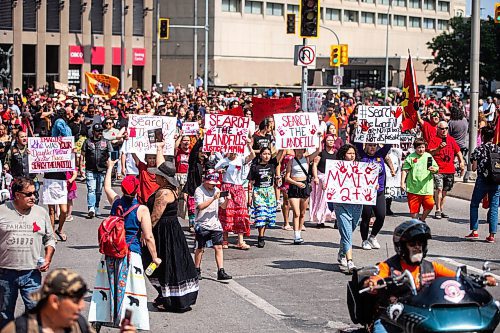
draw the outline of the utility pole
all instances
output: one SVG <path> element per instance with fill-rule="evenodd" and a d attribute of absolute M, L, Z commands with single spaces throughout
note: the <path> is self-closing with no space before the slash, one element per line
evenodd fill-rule
<path fill-rule="evenodd" d="M 386 38 L 385 53 L 385 84 L 384 101 L 384 105 L 387 105 L 388 93 L 389 69 L 389 54 L 388 56 L 389 48 L 389 25 L 391 21 L 390 18 L 390 11 L 392 4 L 392 0 L 389 0 L 389 4 L 387 12 Z"/>
<path fill-rule="evenodd" d="M 194 33 L 193 54 L 193 85 L 196 90 L 196 86 L 198 55 L 198 29 L 193 29 Z M 194 26 L 197 26 L 198 16 L 198 0 L 194 0 Z"/>
<path fill-rule="evenodd" d="M 208 87 L 208 61 L 209 41 L 209 22 L 208 11 L 209 1 L 205 0 L 205 43 L 204 64 L 204 90 L 207 91 Z"/>
<path fill-rule="evenodd" d="M 302 74 L 301 95 L 301 109 L 305 112 L 307 112 L 307 97 L 308 77 L 308 70 L 307 66 L 302 66 Z M 303 46 L 307 46 L 307 39 L 303 37 Z"/>
<path fill-rule="evenodd" d="M 160 14 L 160 0 L 156 0 L 156 82 L 157 84 L 161 82 L 160 75 L 160 34 L 159 30 Z"/>
<path fill-rule="evenodd" d="M 471 17 L 472 21 L 471 28 L 471 48 L 470 71 L 470 107 L 469 130 L 469 147 L 467 171 L 464 178 L 464 183 L 471 179 L 470 178 L 472 170 L 471 156 L 476 146 L 477 139 L 478 117 L 479 87 L 479 72 L 480 50 L 480 0 L 472 0 L 472 6 Z"/>
<path fill-rule="evenodd" d="M 125 1 L 127 0 L 121 0 L 121 15 L 122 13 L 121 22 L 121 30 L 120 41 L 121 47 L 120 51 L 121 63 L 120 71 L 121 75 L 120 82 L 120 88 L 122 92 L 125 91 L 125 42 L 124 38 L 125 30 L 125 22 L 126 18 L 125 5 Z"/>

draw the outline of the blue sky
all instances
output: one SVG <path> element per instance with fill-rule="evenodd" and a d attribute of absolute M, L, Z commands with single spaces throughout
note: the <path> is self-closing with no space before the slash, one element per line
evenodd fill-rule
<path fill-rule="evenodd" d="M 480 7 L 482 8 L 481 13 L 481 17 L 485 19 L 488 15 L 493 17 L 494 13 L 494 4 L 499 1 L 491 0 L 480 0 Z M 467 0 L 466 9 L 466 15 L 470 17 L 471 6 L 472 0 Z"/>

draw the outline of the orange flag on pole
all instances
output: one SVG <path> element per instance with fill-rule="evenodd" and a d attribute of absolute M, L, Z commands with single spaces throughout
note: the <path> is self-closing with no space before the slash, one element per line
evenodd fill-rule
<path fill-rule="evenodd" d="M 403 93 L 404 99 L 399 106 L 403 106 L 403 111 L 402 132 L 409 130 L 416 127 L 418 119 L 417 115 L 418 109 L 418 90 L 411 55 L 409 56 L 405 72 L 405 75 L 403 87 Z"/>
<path fill-rule="evenodd" d="M 90 94 L 104 97 L 109 99 L 113 96 L 118 92 L 120 80 L 116 77 L 110 75 L 104 74 L 97 74 L 86 72 L 85 75 L 87 86 L 87 93 Z"/>

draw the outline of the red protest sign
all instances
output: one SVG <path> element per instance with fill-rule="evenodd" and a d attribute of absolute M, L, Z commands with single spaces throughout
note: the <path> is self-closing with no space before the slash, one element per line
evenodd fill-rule
<path fill-rule="evenodd" d="M 286 113 L 295 112 L 296 108 L 296 99 L 292 97 L 286 98 L 276 99 L 260 98 L 252 97 L 252 105 L 253 119 L 257 126 L 261 121 L 270 116 L 277 113 Z"/>
<path fill-rule="evenodd" d="M 203 150 L 205 152 L 216 152 L 239 153 L 244 153 L 244 148 L 247 143 L 248 133 L 248 127 L 250 122 L 250 118 L 219 114 L 205 114 L 205 128 Z"/>

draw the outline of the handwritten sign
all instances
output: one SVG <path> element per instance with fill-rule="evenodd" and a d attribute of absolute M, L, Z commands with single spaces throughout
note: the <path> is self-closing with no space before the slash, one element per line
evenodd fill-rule
<path fill-rule="evenodd" d="M 141 160 L 144 154 L 156 154 L 156 147 L 157 143 L 150 143 L 148 136 L 148 131 L 153 129 L 162 128 L 163 138 L 165 143 L 164 154 L 167 155 L 174 155 L 175 140 L 174 139 L 176 128 L 177 118 L 173 117 L 159 116 L 135 115 L 129 115 L 128 132 L 128 137 L 126 151 L 129 153 L 136 153 Z"/>
<path fill-rule="evenodd" d="M 307 111 L 310 112 L 314 112 L 319 113 L 321 110 L 323 93 L 316 91 L 308 90 L 307 93 L 307 105 L 308 103 Z"/>
<path fill-rule="evenodd" d="M 313 113 L 287 113 L 283 114 L 275 114 L 274 116 L 276 128 L 276 149 L 301 149 L 314 148 L 318 147 L 319 143 L 318 130 L 319 132 L 319 123 L 317 114 Z"/>
<path fill-rule="evenodd" d="M 397 144 L 400 140 L 402 115 L 403 108 L 399 106 L 395 107 L 389 106 L 363 106 L 358 107 L 358 125 L 355 132 L 355 142 L 368 143 Z"/>
<path fill-rule="evenodd" d="M 198 134 L 199 130 L 199 126 L 198 122 L 184 122 L 182 125 L 182 129 L 183 135 L 195 136 Z"/>
<path fill-rule="evenodd" d="M 327 202 L 375 205 L 376 201 L 379 169 L 379 165 L 375 163 L 353 162 L 334 160 L 327 160 L 325 170 L 327 187 L 326 191 L 327 195 Z"/>
<path fill-rule="evenodd" d="M 204 152 L 244 153 L 244 151 L 248 136 L 250 119 L 246 117 L 218 114 L 205 114 L 205 131 L 203 149 Z"/>
<path fill-rule="evenodd" d="M 28 156 L 29 173 L 62 172 L 65 171 L 75 171 L 75 157 L 72 150 L 75 148 L 74 137 L 28 137 L 28 148 L 30 152 Z"/>
<path fill-rule="evenodd" d="M 401 176 L 402 168 L 405 158 L 414 150 L 412 145 L 415 138 L 414 134 L 402 133 L 400 139 L 400 144 L 395 144 L 389 152 L 388 156 L 391 160 L 395 172 L 395 176 L 392 176 L 389 167 L 386 167 L 386 176 L 385 197 L 387 198 L 400 199 L 404 200 L 406 197 L 406 192 L 402 191 L 400 186 L 401 182 Z"/>

